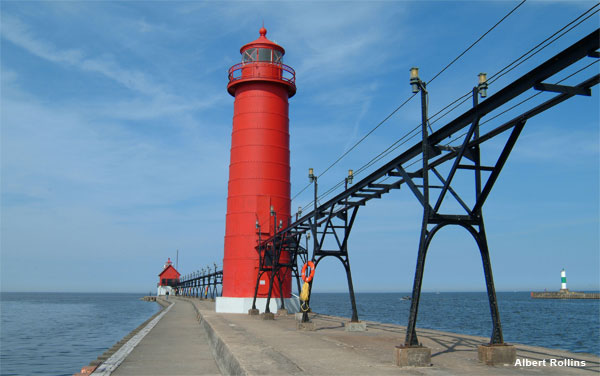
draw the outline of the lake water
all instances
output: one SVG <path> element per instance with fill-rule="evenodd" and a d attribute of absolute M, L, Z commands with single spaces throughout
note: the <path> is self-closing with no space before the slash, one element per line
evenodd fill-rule
<path fill-rule="evenodd" d="M 0 375 L 72 375 L 93 360 L 158 311 L 160 305 L 138 300 L 145 294 L 133 294 L 109 293 L 105 294 L 49 293 L 0 293 L 0 301 L 1 323 L 0 328 Z"/>
<path fill-rule="evenodd" d="M 498 292 L 497 296 L 504 339 L 507 343 L 518 343 L 600 355 L 600 300 L 580 300 L 531 299 L 529 292 Z M 420 300 L 417 327 L 487 337 L 491 336 L 492 325 L 487 294 L 483 292 L 471 292 L 469 293 L 422 293 Z M 407 326 L 411 301 L 400 299 L 411 293 L 358 293 L 356 296 L 359 319 L 389 323 Z M 351 317 L 351 306 L 347 293 L 315 293 L 311 299 L 311 307 L 315 312 L 338 316 Z"/>
<path fill-rule="evenodd" d="M 0 375 L 71 375 L 97 357 L 159 310 L 158 304 L 138 300 L 144 294 L 2 293 L 0 297 L 1 320 L 0 333 Z M 499 292 L 498 296 L 505 341 L 600 355 L 600 300 L 532 300 L 528 293 L 509 293 Z M 491 322 L 486 293 L 423 293 L 421 300 L 417 327 L 488 337 L 491 333 Z M 400 299 L 409 293 L 358 293 L 357 300 L 360 319 L 403 325 L 407 325 L 410 302 Z M 315 312 L 332 315 L 350 317 L 351 313 L 348 295 L 344 293 L 314 293 L 310 304 Z"/>

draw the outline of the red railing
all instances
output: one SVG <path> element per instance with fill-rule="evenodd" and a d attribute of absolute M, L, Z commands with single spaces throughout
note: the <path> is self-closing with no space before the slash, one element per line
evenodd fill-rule
<path fill-rule="evenodd" d="M 290 67 L 284 64 L 279 63 L 261 62 L 247 62 L 245 63 L 239 63 L 231 67 L 229 70 L 228 78 L 230 83 L 239 80 L 249 78 L 264 78 L 281 80 L 290 83 L 295 86 L 295 71 Z"/>

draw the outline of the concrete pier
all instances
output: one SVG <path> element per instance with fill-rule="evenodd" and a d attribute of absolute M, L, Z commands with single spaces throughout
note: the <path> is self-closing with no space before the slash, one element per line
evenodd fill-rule
<path fill-rule="evenodd" d="M 192 305 L 186 302 L 177 302 L 168 313 L 132 351 L 112 374 L 116 376 L 144 375 L 211 375 L 220 374 L 208 344 L 208 339 L 204 328 L 198 324 L 196 313 Z"/>
<path fill-rule="evenodd" d="M 486 338 L 429 330 L 417 330 L 423 346 L 431 349 L 431 365 L 426 367 L 399 367 L 395 365 L 396 349 L 404 340 L 405 327 L 366 321 L 367 330 L 355 332 L 344 330 L 349 319 L 316 314 L 310 314 L 315 331 L 299 331 L 296 327 L 297 321 L 294 315 L 278 315 L 272 320 L 263 320 L 259 315 L 215 313 L 213 302 L 190 298 L 170 298 L 175 304 L 114 372 L 115 375 L 191 375 L 200 374 L 249 375 L 261 374 L 268 375 L 298 374 L 329 375 L 399 375 L 587 375 L 600 371 L 600 358 L 596 356 L 516 344 L 517 358 L 516 365 L 490 366 L 478 361 L 478 346 L 487 342 Z"/>

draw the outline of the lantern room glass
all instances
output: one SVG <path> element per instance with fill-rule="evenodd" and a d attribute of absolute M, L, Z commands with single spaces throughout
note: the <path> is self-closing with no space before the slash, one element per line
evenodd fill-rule
<path fill-rule="evenodd" d="M 242 62 L 247 63 L 260 61 L 261 62 L 270 62 L 279 64 L 283 62 L 282 61 L 283 54 L 279 51 L 266 48 L 250 48 L 242 53 Z"/>

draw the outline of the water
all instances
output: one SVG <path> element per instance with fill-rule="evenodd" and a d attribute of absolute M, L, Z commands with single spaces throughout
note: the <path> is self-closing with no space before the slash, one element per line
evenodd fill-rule
<path fill-rule="evenodd" d="M 1 320 L 0 333 L 0 375 L 72 375 L 93 360 L 158 311 L 160 307 L 155 303 L 144 302 L 138 299 L 144 294 L 102 293 L 79 294 L 75 293 L 0 293 Z"/>
<path fill-rule="evenodd" d="M 504 339 L 508 343 L 517 343 L 600 355 L 600 300 L 561 300 L 531 299 L 529 292 L 499 292 L 497 294 Z M 473 292 L 471 293 L 423 293 L 420 300 L 417 327 L 486 337 L 490 338 L 492 326 L 488 301 L 486 292 Z M 361 320 L 407 325 L 411 301 L 400 299 L 410 293 L 359 293 L 356 295 L 358 315 Z M 348 293 L 314 293 L 311 298 L 311 307 L 314 312 L 331 315 L 347 317 L 352 316 Z"/>

